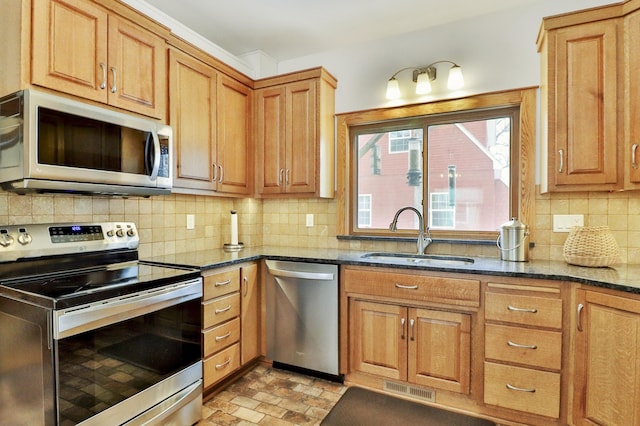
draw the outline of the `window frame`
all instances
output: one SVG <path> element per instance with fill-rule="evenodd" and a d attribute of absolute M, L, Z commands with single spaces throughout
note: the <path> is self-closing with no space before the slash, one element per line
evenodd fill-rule
<path fill-rule="evenodd" d="M 475 115 L 484 110 L 490 114 L 497 109 L 514 108 L 515 114 L 512 120 L 512 134 L 517 135 L 519 145 L 511 148 L 510 212 L 512 216 L 529 223 L 534 216 L 533 196 L 535 181 L 535 138 L 536 96 L 537 88 L 524 88 L 419 104 L 385 108 L 337 115 L 338 161 L 343 167 L 338 168 L 338 186 L 344 189 L 338 195 L 338 211 L 342 213 L 338 223 L 338 234 L 344 236 L 399 237 L 416 236 L 416 230 L 400 230 L 394 233 L 386 230 L 368 229 L 357 229 L 357 218 L 354 214 L 354 196 L 357 202 L 356 173 L 357 146 L 354 142 L 354 128 L 364 129 L 369 128 L 393 130 L 399 126 L 411 126 L 427 117 L 438 117 L 443 124 L 449 115 L 457 123 L 466 111 Z M 432 235 L 437 239 L 488 240 L 497 238 L 499 230 L 494 231 L 463 231 L 433 230 Z M 423 155 L 423 170 L 426 170 L 427 155 Z M 427 213 L 424 220 L 428 221 Z M 357 215 L 357 203 L 355 213 Z"/>

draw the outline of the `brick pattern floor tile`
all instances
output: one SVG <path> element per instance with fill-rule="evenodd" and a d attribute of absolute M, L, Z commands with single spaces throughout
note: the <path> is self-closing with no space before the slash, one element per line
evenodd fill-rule
<path fill-rule="evenodd" d="M 211 399 L 205 402 L 202 411 L 202 419 L 197 426 L 239 426 L 252 425 L 271 426 L 318 425 L 346 390 L 346 386 L 321 379 L 276 369 L 263 365 L 259 365 Z"/>

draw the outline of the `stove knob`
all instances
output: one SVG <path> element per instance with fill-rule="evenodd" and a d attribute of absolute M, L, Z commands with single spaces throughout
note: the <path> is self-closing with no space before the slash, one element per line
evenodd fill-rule
<path fill-rule="evenodd" d="M 116 233 L 112 230 L 108 230 L 110 231 L 107 231 L 107 236 L 109 237 L 113 237 L 115 234 Z"/>
<path fill-rule="evenodd" d="M 10 235 L 7 233 L 1 233 L 0 236 L 0 246 L 4 247 L 8 247 L 10 245 L 14 242 L 14 238 Z"/>
<path fill-rule="evenodd" d="M 22 245 L 26 245 L 32 242 L 32 237 L 29 233 L 25 232 L 22 232 L 18 237 L 18 242 Z"/>
<path fill-rule="evenodd" d="M 134 237 L 135 235 L 135 231 L 133 229 L 129 228 L 127 231 L 127 236 L 130 237 Z"/>
<path fill-rule="evenodd" d="M 118 229 L 116 232 L 116 235 L 119 237 L 123 237 L 124 235 L 124 231 L 122 229 Z"/>

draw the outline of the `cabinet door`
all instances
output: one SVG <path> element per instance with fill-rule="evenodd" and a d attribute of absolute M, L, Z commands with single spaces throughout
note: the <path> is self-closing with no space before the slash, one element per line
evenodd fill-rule
<path fill-rule="evenodd" d="M 625 93 L 627 97 L 626 108 L 629 114 L 628 133 L 625 138 L 626 142 L 623 157 L 628 182 L 632 184 L 635 189 L 640 185 L 640 81 L 637 76 L 637 73 L 640 68 L 640 10 L 628 15 L 625 30 L 626 39 L 625 41 L 627 62 L 625 72 L 625 82 L 627 86 Z"/>
<path fill-rule="evenodd" d="M 316 141 L 317 101 L 315 80 L 308 80 L 286 85 L 286 125 L 287 129 L 286 138 L 286 164 L 285 175 L 286 193 L 314 193 L 316 188 L 316 178 L 317 156 Z"/>
<path fill-rule="evenodd" d="M 419 385 L 438 388 L 462 393 L 469 394 L 471 349 L 471 323 L 470 314 L 410 308 L 408 316 L 409 320 L 408 337 L 409 349 L 408 380 Z"/>
<path fill-rule="evenodd" d="M 407 309 L 397 305 L 385 304 L 354 300 L 350 315 L 350 342 L 349 347 L 350 353 L 351 371 L 358 371 L 398 380 L 406 380 L 407 373 Z"/>
<path fill-rule="evenodd" d="M 273 88 L 261 89 L 256 92 L 256 168 L 256 191 L 260 194 L 275 194 L 284 192 L 285 166 L 285 88 L 281 86 Z"/>
<path fill-rule="evenodd" d="M 585 290 L 578 290 L 578 306 L 582 306 L 577 315 L 576 348 L 575 353 L 576 369 L 574 403 L 576 425 L 640 425 L 640 386 L 640 301 L 622 297 L 618 297 Z"/>
<path fill-rule="evenodd" d="M 166 113 L 166 49 L 164 40 L 124 20 L 114 16 L 109 16 L 109 62 L 108 85 L 109 103 L 114 106 L 134 111 L 165 120 Z"/>
<path fill-rule="evenodd" d="M 220 192 L 239 194 L 251 194 L 251 183 L 252 177 L 250 164 L 252 160 L 251 151 L 251 101 L 251 89 L 244 85 L 221 74 L 218 79 L 217 98 L 217 162 L 218 170 L 216 190 Z"/>
<path fill-rule="evenodd" d="M 562 190 L 563 185 L 599 185 L 592 189 L 614 188 L 618 181 L 617 153 L 618 133 L 617 83 L 618 74 L 617 55 L 618 45 L 617 41 L 618 21 L 612 19 L 557 29 L 554 60 L 555 78 L 555 116 L 549 123 L 550 140 L 555 141 L 549 148 L 550 181 L 555 183 L 557 189 Z"/>
<path fill-rule="evenodd" d="M 82 0 L 34 0 L 33 6 L 33 28 L 32 83 L 100 102 L 107 103 L 107 79 L 108 75 L 107 50 L 108 17 L 106 11 L 93 3 Z"/>
<path fill-rule="evenodd" d="M 241 326 L 242 330 L 241 351 L 241 364 L 243 365 L 259 356 L 260 354 L 260 294 L 258 284 L 258 264 L 241 267 Z"/>
<path fill-rule="evenodd" d="M 175 170 L 174 186 L 178 187 L 210 190 L 214 189 L 214 165 L 216 161 L 214 147 L 216 132 L 215 128 L 217 75 L 212 68 L 179 51 L 170 50 L 170 90 L 171 96 L 170 121 L 174 134 Z"/>

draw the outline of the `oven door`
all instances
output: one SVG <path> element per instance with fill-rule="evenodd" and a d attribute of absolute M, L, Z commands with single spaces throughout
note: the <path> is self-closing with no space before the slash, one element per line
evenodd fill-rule
<path fill-rule="evenodd" d="M 120 298 L 53 312 L 54 357 L 56 368 L 56 401 L 58 424 L 110 425 L 128 423 L 144 423 L 143 419 L 153 418 L 152 424 L 157 424 L 186 411 L 189 424 L 199 420 L 202 400 L 201 368 L 200 306 L 202 291 L 201 278 L 167 286 Z"/>

